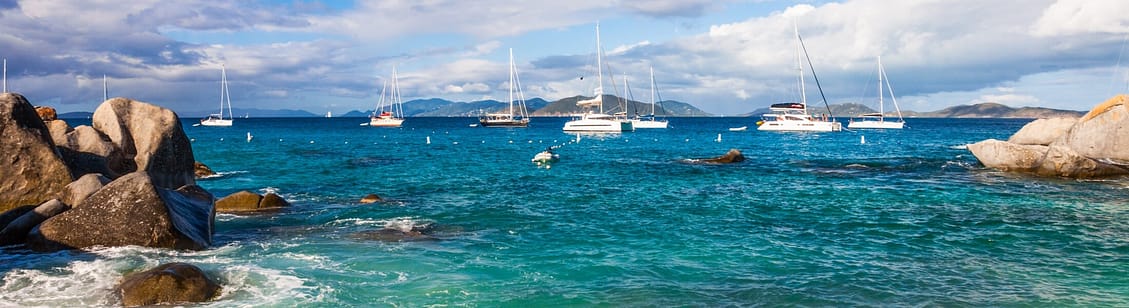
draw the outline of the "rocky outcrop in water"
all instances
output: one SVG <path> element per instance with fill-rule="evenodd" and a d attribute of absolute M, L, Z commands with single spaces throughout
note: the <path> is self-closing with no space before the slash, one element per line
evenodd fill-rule
<path fill-rule="evenodd" d="M 203 190 L 190 185 L 177 190 L 171 190 L 157 186 L 146 172 L 134 172 L 115 180 L 88 197 L 83 203 L 44 222 L 29 235 L 27 244 L 32 250 L 47 251 L 62 249 L 85 248 L 95 246 L 121 246 L 132 245 L 163 248 L 200 250 L 210 245 L 215 212 L 210 195 L 205 198 L 198 192 Z"/>
<path fill-rule="evenodd" d="M 197 179 L 216 175 L 215 171 L 206 165 L 198 161 L 194 163 L 194 175 Z"/>
<path fill-rule="evenodd" d="M 373 194 L 369 194 L 361 198 L 359 202 L 363 204 L 369 204 L 383 201 L 383 200 L 379 195 Z"/>
<path fill-rule="evenodd" d="M 718 157 L 706 159 L 701 160 L 706 163 L 712 163 L 716 164 L 727 163 L 734 163 L 743 161 L 746 159 L 743 155 L 739 150 L 735 149 L 730 149 L 726 154 Z"/>
<path fill-rule="evenodd" d="M 4 92 L 0 97 L 0 210 L 19 209 L 0 214 L 0 237 L 5 244 L 19 244 L 26 235 L 28 248 L 42 250 L 131 245 L 180 249 L 201 249 L 210 245 L 214 218 L 213 196 L 194 183 L 194 160 L 190 145 L 177 116 L 167 109 L 146 103 L 120 98 L 108 100 L 99 107 L 92 118 L 92 126 L 81 126 L 71 129 L 64 121 L 56 119 L 53 109 L 46 107 L 34 108 L 22 95 Z"/>
<path fill-rule="evenodd" d="M 1092 109 L 1089 113 L 1076 120 L 1070 119 L 1037 120 L 1026 125 L 1007 141 L 1002 141 L 991 139 L 968 145 L 968 148 L 984 166 L 1005 171 L 1029 173 L 1045 176 L 1056 176 L 1076 178 L 1088 178 L 1129 174 L 1129 100 L 1129 96 L 1118 95 Z"/>
<path fill-rule="evenodd" d="M 211 300 L 219 294 L 220 286 L 206 275 L 204 271 L 194 265 L 183 263 L 168 263 L 149 270 L 128 275 L 122 281 L 116 288 L 116 293 L 121 296 L 122 304 L 126 307 L 174 304 L 181 304 Z"/>
<path fill-rule="evenodd" d="M 244 190 L 232 194 L 220 199 L 215 202 L 216 211 L 223 213 L 245 213 L 277 210 L 289 206 L 289 203 L 275 193 L 269 193 L 262 195 Z"/>

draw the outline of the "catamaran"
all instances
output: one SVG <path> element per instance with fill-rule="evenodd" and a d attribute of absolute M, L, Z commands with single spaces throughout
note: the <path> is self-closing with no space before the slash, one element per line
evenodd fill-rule
<path fill-rule="evenodd" d="M 387 97 L 388 99 L 386 105 L 385 95 L 387 88 L 387 80 L 381 90 L 381 97 L 375 110 L 373 115 L 370 116 L 369 126 L 378 127 L 400 127 L 404 121 L 402 117 L 403 113 L 400 92 L 398 88 L 398 80 L 395 66 L 393 67 L 392 74 L 392 89 Z"/>
<path fill-rule="evenodd" d="M 516 72 L 516 66 L 513 57 L 512 47 L 510 50 L 509 75 L 510 80 L 509 85 L 509 107 L 506 113 L 490 113 L 480 116 L 479 121 L 482 127 L 527 127 L 530 120 L 527 114 L 524 95 L 521 91 L 520 81 Z M 518 108 L 515 110 L 514 98 L 515 88 L 518 94 Z"/>
<path fill-rule="evenodd" d="M 795 30 L 795 35 L 797 43 L 797 55 L 799 92 L 801 99 L 799 103 L 785 103 L 771 104 L 770 109 L 771 113 L 764 114 L 761 121 L 757 121 L 757 129 L 763 131 L 792 131 L 825 132 L 842 131 L 842 124 L 827 115 L 814 116 L 807 110 L 808 104 L 806 98 L 803 68 L 804 58 L 807 54 L 798 31 L 798 25 Z M 811 66 L 810 60 L 807 65 Z M 817 87 L 819 87 L 817 78 Z M 827 113 L 830 114 L 830 108 Z M 813 77 L 815 76 L 813 69 Z"/>
<path fill-rule="evenodd" d="M 200 125 L 207 126 L 232 126 L 233 122 L 233 115 L 231 109 L 230 95 L 228 89 L 228 85 L 225 66 L 221 66 L 221 86 L 220 105 L 219 112 L 215 114 L 212 114 L 200 121 Z M 227 118 L 224 118 L 224 106 L 226 102 L 227 108 Z"/>
<path fill-rule="evenodd" d="M 858 119 L 852 118 L 848 124 L 848 128 L 853 129 L 902 129 L 904 126 L 904 120 L 890 84 L 881 61 L 881 56 L 878 59 L 878 99 L 879 113 L 868 113 L 859 115 Z M 892 101 L 898 116 L 897 121 L 887 121 L 885 118 L 883 95 L 884 86 L 889 92 Z"/>
<path fill-rule="evenodd" d="M 656 84 L 654 77 L 654 70 L 652 66 L 650 69 L 651 95 L 651 100 L 650 104 L 652 109 L 649 115 L 638 116 L 631 121 L 634 128 L 668 128 L 668 121 L 658 119 L 656 116 L 656 95 L 657 91 Z"/>
<path fill-rule="evenodd" d="M 566 122 L 563 128 L 564 132 L 580 132 L 613 133 L 627 131 L 633 131 L 634 127 L 631 121 L 618 118 L 612 115 L 605 114 L 603 108 L 604 102 L 602 65 L 602 47 L 600 43 L 599 24 L 596 24 L 598 84 L 594 91 L 595 96 L 591 99 L 582 99 L 577 101 L 576 105 L 587 110 L 585 113 L 579 115 L 576 119 Z"/>

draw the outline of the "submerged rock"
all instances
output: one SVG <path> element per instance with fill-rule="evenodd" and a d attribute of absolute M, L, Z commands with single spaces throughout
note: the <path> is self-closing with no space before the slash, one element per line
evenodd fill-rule
<path fill-rule="evenodd" d="M 369 194 L 361 198 L 359 202 L 363 204 L 369 204 L 383 201 L 383 200 L 379 195 L 373 194 Z"/>
<path fill-rule="evenodd" d="M 730 149 L 726 154 L 718 157 L 708 159 L 704 159 L 701 161 L 708 163 L 734 163 L 743 161 L 746 159 L 743 155 L 739 150 L 735 149 Z"/>
<path fill-rule="evenodd" d="M 0 98 L 0 212 L 20 206 L 40 204 L 44 201 L 56 198 L 63 187 L 73 180 L 72 174 L 56 149 L 48 129 L 30 103 L 21 95 L 14 93 L 1 93 Z"/>
<path fill-rule="evenodd" d="M 117 293 L 121 296 L 122 304 L 127 307 L 172 304 L 181 304 L 193 302 L 203 302 L 211 300 L 219 294 L 220 286 L 206 275 L 204 271 L 193 265 L 185 263 L 174 262 L 161 265 L 149 270 L 128 275 L 122 281 L 116 288 Z"/>

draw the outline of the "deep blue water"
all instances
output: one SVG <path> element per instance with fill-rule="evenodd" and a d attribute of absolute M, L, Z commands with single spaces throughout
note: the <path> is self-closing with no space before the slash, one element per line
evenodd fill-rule
<path fill-rule="evenodd" d="M 409 118 L 402 129 L 360 126 L 367 118 L 251 119 L 238 119 L 231 128 L 191 127 L 195 119 L 183 120 L 197 158 L 222 174 L 198 183 L 219 197 L 241 190 L 279 193 L 294 204 L 290 209 L 262 216 L 218 215 L 213 250 L 182 252 L 131 247 L 100 249 L 85 253 L 32 254 L 10 247 L 0 252 L 0 305 L 115 305 L 110 289 L 123 274 L 173 260 L 194 263 L 222 282 L 224 290 L 214 306 L 698 306 L 1129 306 L 1129 186 L 1124 179 L 1074 180 L 1013 175 L 983 168 L 964 146 L 988 138 L 1005 139 L 1029 121 L 1005 119 L 908 119 L 908 129 L 830 133 L 772 133 L 755 131 L 752 118 L 673 118 L 669 129 L 580 138 L 560 132 L 564 118 L 534 118 L 529 128 L 508 129 L 469 127 L 470 118 Z M 362 235 L 383 228 L 425 225 L 433 230 L 431 241 L 380 242 Z M 742 151 L 748 160 L 730 165 L 697 165 L 690 160 L 721 155 L 733 147 Z M 553 144 L 562 158 L 549 169 L 534 167 L 529 158 Z M 389 201 L 365 206 L 357 201 L 371 192 Z M 727 127 L 750 126 L 750 131 L 728 132 Z"/>

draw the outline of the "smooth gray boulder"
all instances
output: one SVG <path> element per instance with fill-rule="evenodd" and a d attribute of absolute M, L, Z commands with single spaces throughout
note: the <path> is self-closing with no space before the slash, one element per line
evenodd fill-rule
<path fill-rule="evenodd" d="M 111 164 L 109 168 L 119 174 L 123 174 L 135 171 L 146 171 L 156 186 L 171 189 L 195 184 L 194 167 L 195 160 L 191 148 L 191 144 L 182 127 L 178 116 L 169 109 L 146 103 L 123 98 L 113 98 L 100 105 L 95 111 L 92 117 L 93 127 L 106 136 L 118 151 L 115 157 L 107 158 Z"/>

